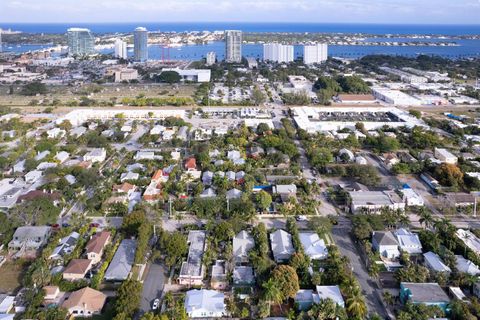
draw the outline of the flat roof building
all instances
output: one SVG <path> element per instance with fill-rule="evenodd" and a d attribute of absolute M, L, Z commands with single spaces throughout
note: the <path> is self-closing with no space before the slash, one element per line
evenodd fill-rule
<path fill-rule="evenodd" d="M 205 274 L 204 266 L 202 262 L 203 256 L 206 246 L 206 232 L 199 230 L 191 230 L 188 235 L 189 250 L 187 260 L 182 263 L 179 277 L 178 279 L 180 284 L 192 286 L 193 285 L 201 285 L 203 280 L 204 272 Z"/>
<path fill-rule="evenodd" d="M 357 213 L 362 210 L 362 209 L 372 213 L 379 212 L 383 208 L 387 208 L 393 210 L 405 210 L 405 204 L 403 200 L 393 191 L 350 191 L 349 194 L 351 199 L 351 203 L 350 208 L 352 213 Z"/>

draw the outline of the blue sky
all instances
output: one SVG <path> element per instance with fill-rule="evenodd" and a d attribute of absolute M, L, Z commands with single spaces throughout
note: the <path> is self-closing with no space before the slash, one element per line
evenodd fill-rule
<path fill-rule="evenodd" d="M 443 24 L 480 24 L 480 0 L 0 0 L 0 22 L 20 23 L 29 22 L 148 22 L 226 22 L 293 22 L 380 23 Z"/>

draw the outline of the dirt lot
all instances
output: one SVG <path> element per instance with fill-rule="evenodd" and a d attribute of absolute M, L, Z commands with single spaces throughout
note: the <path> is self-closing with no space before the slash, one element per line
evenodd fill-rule
<path fill-rule="evenodd" d="M 20 287 L 21 283 L 22 277 L 28 265 L 27 261 L 23 260 L 18 260 L 16 261 L 7 261 L 0 269 L 0 293 L 11 293 Z"/>

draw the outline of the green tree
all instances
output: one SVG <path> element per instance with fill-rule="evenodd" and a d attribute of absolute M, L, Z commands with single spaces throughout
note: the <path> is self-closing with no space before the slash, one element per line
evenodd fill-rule
<path fill-rule="evenodd" d="M 164 71 L 155 79 L 162 82 L 165 82 L 171 84 L 180 82 L 181 78 L 181 77 L 178 72 L 174 71 Z"/>
<path fill-rule="evenodd" d="M 255 87 L 252 92 L 252 101 L 256 107 L 262 104 L 266 101 L 266 98 L 262 91 Z"/>
<path fill-rule="evenodd" d="M 288 298 L 294 298 L 299 289 L 300 290 L 298 277 L 296 273 L 295 269 L 290 266 L 284 265 L 279 265 L 272 271 L 270 280 L 272 279 L 281 292 L 282 297 L 282 301 Z"/>
<path fill-rule="evenodd" d="M 130 279 L 123 282 L 120 286 L 117 291 L 117 297 L 115 301 L 114 309 L 117 315 L 122 313 L 126 315 L 131 317 L 140 305 L 140 302 L 142 290 L 142 283 Z"/>
<path fill-rule="evenodd" d="M 256 201 L 258 206 L 260 209 L 265 210 L 269 208 L 272 202 L 272 198 L 270 194 L 262 190 L 256 194 Z"/>
<path fill-rule="evenodd" d="M 180 232 L 176 231 L 172 233 L 163 232 L 161 237 L 159 241 L 160 241 L 160 245 L 162 249 L 165 254 L 165 264 L 169 267 L 173 266 L 182 259 L 182 258 L 188 251 L 188 245 L 186 237 Z"/>

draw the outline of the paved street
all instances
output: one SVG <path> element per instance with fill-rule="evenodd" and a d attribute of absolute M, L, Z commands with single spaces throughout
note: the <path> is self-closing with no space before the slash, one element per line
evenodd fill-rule
<path fill-rule="evenodd" d="M 351 221 L 345 217 L 341 216 L 338 219 L 339 223 L 333 227 L 333 237 L 336 244 L 339 248 L 342 255 L 348 257 L 354 273 L 359 282 L 366 300 L 369 313 L 371 314 L 376 313 L 384 318 L 386 317 L 386 311 L 381 301 L 381 291 L 378 287 L 376 282 L 370 278 L 354 243 L 349 234 L 351 227 Z"/>
<path fill-rule="evenodd" d="M 165 274 L 164 267 L 157 263 L 153 263 L 149 264 L 148 268 L 145 272 L 147 273 L 145 279 L 143 283 L 143 290 L 141 300 L 141 304 L 140 309 L 142 313 L 150 312 L 154 299 L 161 297 L 165 282 Z"/>

